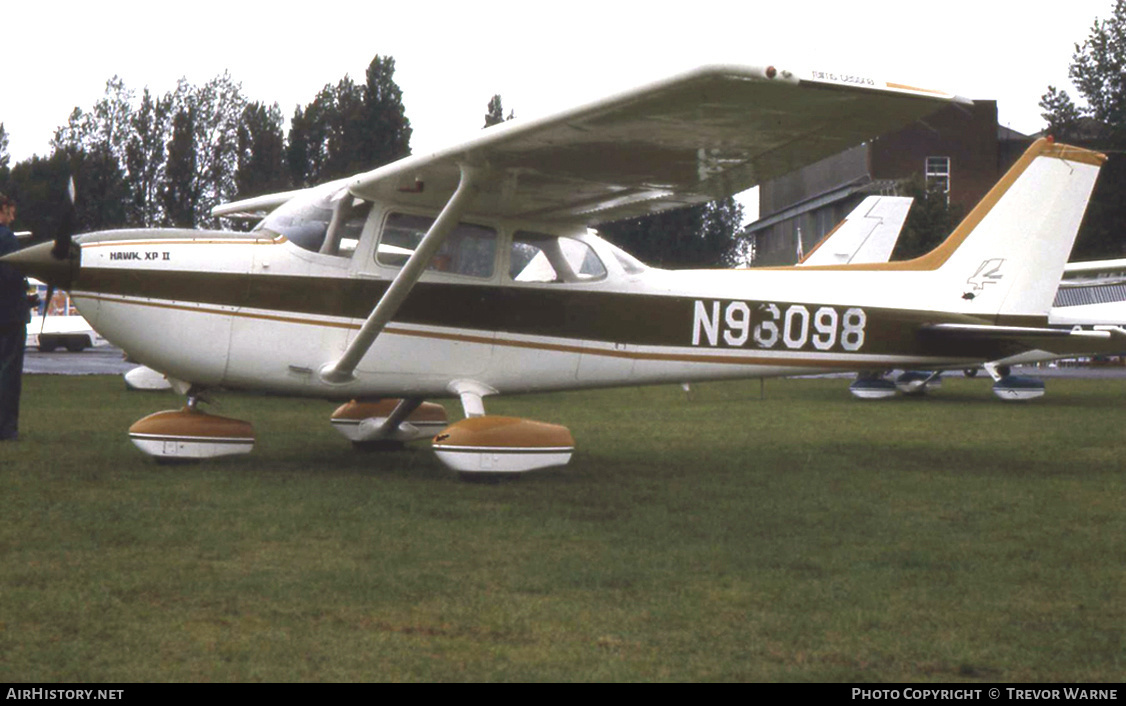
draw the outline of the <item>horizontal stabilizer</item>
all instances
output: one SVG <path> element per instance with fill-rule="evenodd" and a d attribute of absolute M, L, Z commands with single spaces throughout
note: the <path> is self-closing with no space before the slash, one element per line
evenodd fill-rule
<path fill-rule="evenodd" d="M 1060 284 L 1061 288 L 1074 288 L 1122 284 L 1126 282 L 1126 259 L 1113 259 L 1107 260 L 1068 263 L 1065 267 L 1063 279 Z"/>
<path fill-rule="evenodd" d="M 1087 354 L 1112 353 L 1126 349 L 1126 330 L 1118 327 L 1101 327 L 1097 330 L 1085 330 L 1062 328 L 1005 326 L 962 324 L 937 324 L 920 327 L 920 334 L 934 343 L 941 343 L 951 346 L 962 344 L 974 346 L 993 344 L 1015 353 L 1019 350 L 1047 352 L 1062 357 L 1073 354 Z"/>
<path fill-rule="evenodd" d="M 1032 336 L 1055 338 L 1076 337 L 1090 339 L 1106 339 L 1110 337 L 1109 331 L 1091 331 L 1035 327 L 1002 326 L 965 324 L 937 324 L 922 327 L 923 333 L 931 333 L 955 338 L 974 339 L 1017 339 Z"/>

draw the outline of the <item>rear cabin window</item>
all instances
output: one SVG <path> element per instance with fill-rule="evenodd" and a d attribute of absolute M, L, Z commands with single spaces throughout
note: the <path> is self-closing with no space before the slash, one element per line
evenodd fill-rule
<path fill-rule="evenodd" d="M 509 261 L 509 278 L 516 282 L 554 283 L 594 281 L 606 277 L 606 269 L 592 248 L 582 241 L 572 238 L 520 231 L 514 235 Z"/>
<path fill-rule="evenodd" d="M 489 278 L 493 277 L 497 238 L 496 231 L 488 227 L 464 223 L 459 223 L 446 239 L 428 267 L 428 271 L 435 271 L 480 278 Z M 379 264 L 394 267 L 402 267 L 413 253 L 433 223 L 434 218 L 407 214 L 392 213 L 387 218 L 376 253 L 376 259 Z"/>

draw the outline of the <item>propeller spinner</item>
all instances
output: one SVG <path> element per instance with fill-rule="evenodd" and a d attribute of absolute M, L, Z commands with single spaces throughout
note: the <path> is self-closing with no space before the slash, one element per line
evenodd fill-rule
<path fill-rule="evenodd" d="M 47 298 L 49 302 L 56 288 L 68 289 L 77 276 L 80 265 L 80 246 L 72 240 L 76 222 L 74 181 L 70 178 L 67 189 L 68 199 L 61 226 L 53 242 L 44 242 L 18 251 L 3 257 L 3 261 L 14 266 L 25 274 L 36 278 L 48 284 Z"/>

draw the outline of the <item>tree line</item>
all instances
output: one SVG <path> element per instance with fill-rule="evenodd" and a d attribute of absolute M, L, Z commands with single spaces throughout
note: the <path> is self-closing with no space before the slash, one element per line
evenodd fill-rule
<path fill-rule="evenodd" d="M 13 195 L 19 203 L 18 227 L 34 232 L 36 240 L 49 240 L 64 227 L 67 182 L 72 175 L 77 183 L 76 226 L 79 232 L 119 228 L 198 228 L 233 227 L 209 216 L 213 205 L 278 191 L 302 188 L 376 168 L 410 154 L 411 127 L 402 102 L 402 91 L 394 81 L 395 59 L 376 55 L 366 70 L 362 84 L 347 75 L 334 84 L 326 84 L 309 103 L 296 107 L 287 127 L 279 105 L 250 101 L 228 72 L 197 86 L 182 78 L 174 89 L 159 97 L 145 87 L 139 95 L 116 76 L 107 81 L 103 96 L 89 110 L 76 107 L 52 137 L 50 154 L 9 165 L 8 136 L 0 122 L 0 191 Z M 734 263 L 742 210 L 732 198 L 725 201 L 605 226 L 606 235 L 641 258 L 660 266 L 698 267 Z M 513 110 L 505 114 L 500 95 L 493 95 L 487 105 L 484 128 L 515 118 Z"/>
<path fill-rule="evenodd" d="M 1104 152 L 1110 157 L 1102 167 L 1069 260 L 1078 261 L 1126 257 L 1126 0 L 1118 0 L 1109 18 L 1095 19 L 1086 40 L 1075 44 L 1068 75 L 1086 104 L 1078 106 L 1067 92 L 1050 85 L 1040 99 L 1041 115 L 1047 125 L 1044 132 L 1058 141 Z M 930 187 L 918 176 L 901 185 L 902 194 L 916 198 L 892 259 L 906 259 L 925 253 L 942 242 L 962 218 L 961 209 L 947 205 L 944 192 Z"/>
<path fill-rule="evenodd" d="M 173 90 L 159 97 L 146 88 L 139 95 L 116 76 L 107 81 L 104 96 L 90 109 L 75 108 L 51 140 L 51 154 L 10 164 L 7 135 L 0 121 L 0 191 L 15 196 L 20 205 L 17 226 L 34 232 L 37 240 L 51 239 L 62 227 L 68 177 L 77 181 L 77 227 L 81 231 L 126 227 L 221 227 L 209 212 L 218 203 L 311 185 L 365 171 L 409 155 L 411 129 L 394 76 L 394 58 L 375 55 L 360 84 L 348 76 L 327 85 L 308 103 L 296 108 L 287 125 L 279 105 L 247 100 L 240 85 L 227 72 L 199 86 L 182 79 Z M 1096 20 L 1087 39 L 1076 46 L 1069 73 L 1087 105 L 1077 106 L 1067 93 L 1050 86 L 1039 102 L 1049 131 L 1060 139 L 1112 153 L 1098 181 L 1072 259 L 1123 256 L 1122 225 L 1126 220 L 1126 165 L 1120 155 L 1126 152 L 1126 0 L 1118 0 L 1110 19 Z M 646 262 L 667 267 L 701 267 L 736 264 L 746 260 L 746 242 L 740 235 L 742 211 L 732 198 L 708 204 L 600 226 L 601 233 Z M 937 197 L 929 209 L 930 194 L 920 188 L 907 230 L 914 248 L 923 250 L 946 235 L 956 218 Z M 485 128 L 508 120 L 498 94 L 487 105 Z"/>
<path fill-rule="evenodd" d="M 1079 107 L 1066 92 L 1049 85 L 1039 104 L 1049 133 L 1059 141 L 1084 146 L 1107 153 L 1109 158 L 1100 172 L 1071 259 L 1075 261 L 1126 256 L 1126 0 L 1118 0 L 1109 18 L 1095 20 L 1087 38 L 1081 43 L 1076 43 L 1068 75 L 1086 103 Z"/>
<path fill-rule="evenodd" d="M 364 171 L 409 155 L 411 128 L 403 107 L 401 90 L 394 81 L 394 58 L 376 56 L 368 67 L 362 84 L 346 76 L 334 84 L 328 84 L 306 105 L 297 107 L 286 133 L 284 116 L 277 103 L 269 105 L 248 100 L 239 84 L 227 72 L 197 86 L 182 78 L 174 89 L 159 97 L 146 88 L 139 95 L 116 76 L 107 81 L 104 96 L 88 109 L 76 107 L 53 135 L 50 153 L 10 165 L 7 134 L 0 123 L 0 190 L 15 197 L 20 205 L 18 217 L 20 228 L 33 231 L 38 241 L 52 238 L 62 226 L 67 182 L 72 175 L 77 185 L 77 228 L 81 231 L 128 227 L 219 227 L 210 214 L 211 207 L 231 200 L 307 186 Z"/>

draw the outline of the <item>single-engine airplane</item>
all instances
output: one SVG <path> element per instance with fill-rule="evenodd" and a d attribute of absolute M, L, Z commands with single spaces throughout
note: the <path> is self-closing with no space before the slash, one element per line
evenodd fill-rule
<path fill-rule="evenodd" d="M 363 174 L 307 190 L 251 199 L 217 207 L 216 216 L 267 215 L 253 231 L 121 230 L 66 237 L 9 255 L 5 260 L 68 291 L 93 327 L 139 362 L 169 376 L 189 401 L 184 409 L 150 415 L 129 431 L 137 447 L 161 460 L 248 452 L 255 438 L 250 424 L 204 413 L 198 402 L 209 389 L 228 388 L 341 400 L 332 423 L 352 441 L 373 444 L 435 435 L 432 448 L 448 466 L 464 473 L 518 472 L 569 462 L 574 443 L 565 426 L 486 415 L 483 398 L 497 394 L 874 369 L 966 367 L 1032 348 L 1095 350 L 1126 331 L 1063 332 L 1045 327 L 1048 308 L 1104 156 L 1044 140 L 1036 142 L 940 248 L 909 262 L 754 270 L 668 271 L 649 268 L 588 230 L 597 224 L 724 197 L 888 131 L 961 98 L 949 94 L 833 71 L 793 72 L 769 67 L 709 66 L 542 119 L 506 122 L 449 149 L 407 158 Z M 441 409 L 423 399 L 459 396 L 467 418 L 450 425 Z"/>

